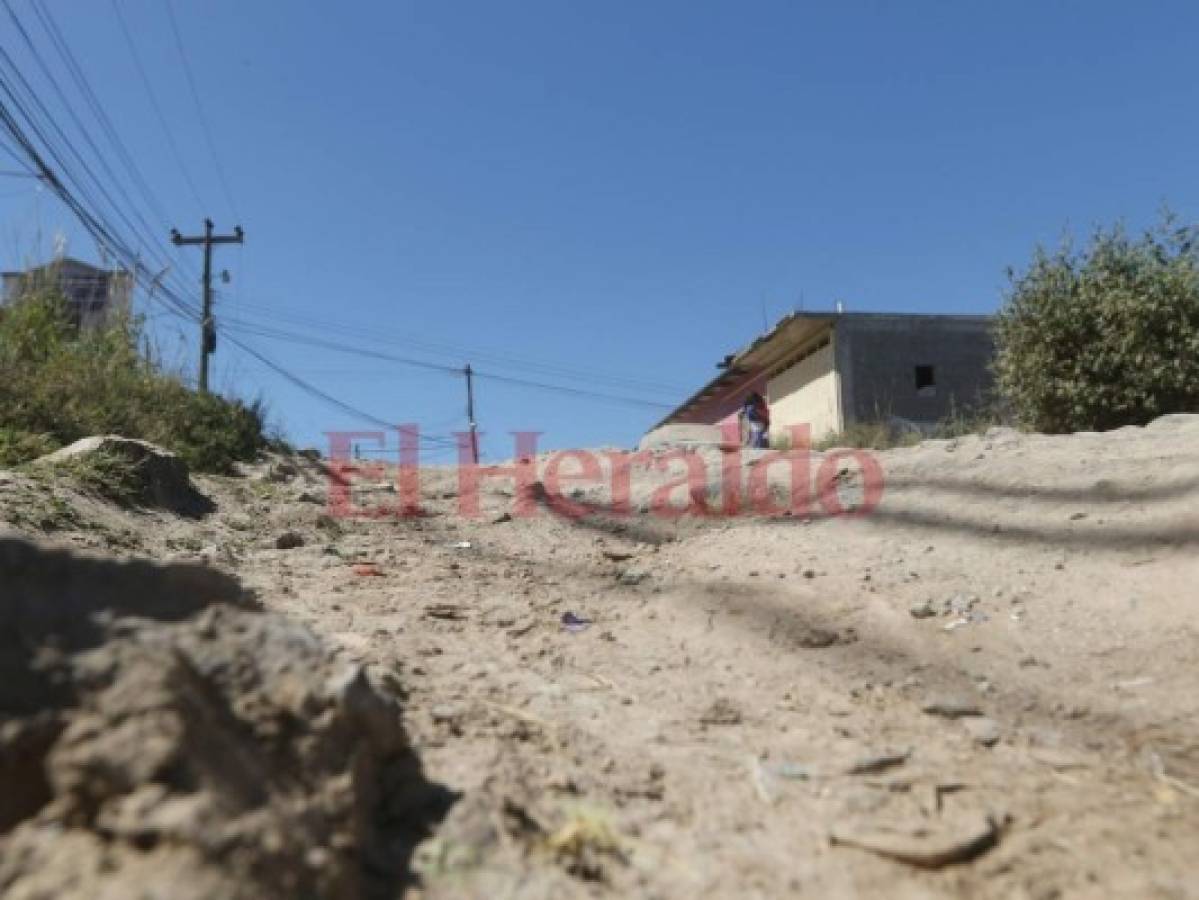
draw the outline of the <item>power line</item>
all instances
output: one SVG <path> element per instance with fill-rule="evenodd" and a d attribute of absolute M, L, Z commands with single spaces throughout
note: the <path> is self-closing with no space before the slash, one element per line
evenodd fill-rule
<path fill-rule="evenodd" d="M 185 50 L 175 13 L 172 0 L 168 0 L 165 4 L 176 47 L 179 53 L 190 91 L 214 166 L 225 197 L 236 220 L 242 220 L 236 204 L 217 151 L 210 126 L 201 101 L 196 81 Z"/>
<path fill-rule="evenodd" d="M 63 152 L 48 132 L 53 131 L 100 190 L 101 196 L 135 235 L 137 228 L 116 203 L 7 54 L 0 47 L 0 53 L 32 102 L 28 107 L 16 91 L 15 83 L 0 76 L 0 90 L 9 99 L 7 104 L 0 97 L 0 124 L 25 154 L 36 171 L 104 249 L 122 261 L 144 287 L 154 288 L 157 277 L 144 265 L 139 255 L 133 252 L 85 184 L 70 167 Z M 277 340 L 283 340 L 435 371 L 458 377 L 463 373 L 458 368 L 313 338 L 281 329 L 234 323 L 231 328 Z M 388 429 L 394 425 L 317 387 L 221 327 L 231 343 L 303 392 L 359 419 Z M 643 407 L 667 408 L 668 404 L 480 371 L 476 377 L 515 386 Z M 202 315 L 165 280 L 156 291 L 150 290 L 148 296 L 187 320 L 200 322 Z M 75 191 L 62 181 L 15 115 L 17 111 L 68 179 L 75 184 Z M 432 445 L 457 446 L 452 439 L 425 435 L 421 440 Z M 95 143 L 87 140 L 102 163 L 106 164 Z M 181 52 L 182 46 L 172 12 L 172 23 Z M 188 75 L 194 98 L 198 101 L 194 80 Z M 74 112 L 59 89 L 69 113 Z M 126 201 L 136 210 L 126 194 Z"/>
<path fill-rule="evenodd" d="M 103 107 L 54 18 L 41 0 L 31 0 L 32 7 L 43 28 L 49 36 L 73 81 L 113 148 L 135 187 L 162 224 L 166 225 L 168 217 L 144 178 Z"/>
<path fill-rule="evenodd" d="M 168 216 L 144 177 L 100 101 L 56 21 L 42 0 L 29 0 L 35 14 L 65 66 L 75 85 L 116 153 L 131 181 L 161 225 L 161 230 L 166 231 L 169 227 Z M 138 212 L 128 195 L 122 189 L 122 195 L 135 213 L 139 221 L 148 232 L 151 242 L 157 247 L 155 236 L 159 230 L 151 227 Z M 69 108 L 68 109 L 111 178 L 116 181 L 115 176 L 105 162 L 99 149 L 91 140 L 84 127 Z M 184 265 L 190 268 L 190 260 Z"/>
<path fill-rule="evenodd" d="M 25 152 L 34 166 L 59 197 L 100 244 L 130 265 L 136 277 L 145 282 L 149 276 L 149 272 L 98 213 L 91 210 L 74 195 L 44 159 L 7 104 L 0 100 L 0 124 Z M 393 424 L 339 399 L 307 382 L 236 337 L 226 334 L 228 340 L 275 373 L 306 393 L 359 419 L 387 429 L 393 428 Z M 176 313 L 197 322 L 202 317 L 164 283 L 158 293 L 150 292 L 150 297 L 167 305 Z M 28 121 L 30 115 L 14 94 L 8 81 L 0 77 L 0 89 Z M 452 439 L 422 434 L 421 440 L 428 445 L 445 447 L 457 445 Z"/>
<path fill-rule="evenodd" d="M 5 82 L 5 90 L 11 101 L 21 113 L 43 145 L 53 157 L 84 199 L 92 208 L 91 218 L 103 224 L 108 232 L 114 231 L 103 215 L 98 212 L 100 205 L 80 177 L 70 169 L 62 152 L 43 127 L 39 125 L 34 109 L 76 160 L 104 199 L 134 235 L 142 250 L 154 257 L 157 252 L 157 261 L 160 266 L 166 259 L 145 222 L 94 143 L 26 31 L 7 0 L 3 0 L 8 13 L 37 62 L 112 181 L 128 203 L 146 231 L 139 232 L 138 228 L 116 201 L 84 157 L 52 115 L 8 53 L 0 46 L 0 58 L 15 76 L 16 82 Z M 32 108 L 22 102 L 15 89 L 18 83 L 32 102 Z"/>
<path fill-rule="evenodd" d="M 384 430 L 396 429 L 397 424 L 383 419 L 339 399 L 316 387 L 253 348 L 249 345 L 228 333 L 228 329 L 221 328 L 228 340 L 275 373 L 304 392 L 363 421 L 368 422 Z M 457 442 L 452 439 L 435 436 L 419 435 L 422 441 L 436 445 L 448 445 L 457 446 Z"/>
<path fill-rule="evenodd" d="M 88 204 L 95 205 L 94 199 L 80 200 L 52 169 L 14 114 L 12 106 L 17 110 L 51 154 L 62 165 L 61 157 L 34 120 L 31 113 L 15 94 L 12 84 L 0 74 L 0 90 L 8 99 L 8 103 L 0 102 L 0 124 L 17 146 L 21 148 L 46 185 L 54 192 L 99 244 L 113 254 L 138 278 L 153 285 L 153 276 L 141 262 L 140 258 L 121 240 L 117 232 L 98 210 L 89 209 Z M 170 300 L 164 299 L 181 317 L 198 320 L 198 314 L 173 295 Z M 0 60 L 12 61 L 0 47 Z M 68 176 L 74 181 L 79 182 L 77 176 Z"/>
<path fill-rule="evenodd" d="M 205 205 L 183 158 L 157 98 L 126 21 L 117 0 L 109 0 L 145 90 L 173 157 L 196 203 L 197 211 L 203 210 Z"/>
<path fill-rule="evenodd" d="M 253 334 L 271 339 L 327 349 L 373 359 L 390 362 L 455 376 L 461 375 L 461 369 L 455 366 L 415 359 L 368 349 L 309 336 L 274 327 L 259 325 L 231 317 L 226 317 L 221 321 L 225 326 L 244 333 Z"/>
<path fill-rule="evenodd" d="M 131 200 L 86 128 L 24 26 L 16 15 L 9 0 L 3 0 L 4 5 L 12 21 L 41 71 L 48 81 L 84 140 L 91 149 L 110 181 L 136 216 L 141 217 Z M 103 183 L 91 170 L 64 132 L 51 120 L 52 124 L 68 147 L 88 172 L 102 193 L 131 228 L 136 231 L 132 221 L 127 218 L 107 191 Z M 143 218 L 140 223 L 148 231 L 152 231 Z M 35 102 L 42 106 L 41 101 L 33 94 Z"/>
<path fill-rule="evenodd" d="M 171 269 L 170 262 L 154 234 L 120 183 L 73 108 L 8 1 L 3 0 L 8 12 L 30 51 L 93 152 L 142 225 L 141 232 L 115 201 L 103 183 L 33 89 L 7 52 L 0 48 L 0 60 L 5 62 L 16 78 L 5 88 L 11 101 L 60 168 L 64 177 L 71 181 L 82 200 L 59 197 L 71 208 L 73 203 L 84 203 L 89 210 L 85 225 L 95 238 L 95 227 L 100 225 L 113 239 L 118 232 L 104 214 L 87 184 L 69 165 L 62 146 L 76 159 L 90 180 L 117 215 L 133 233 L 137 242 L 156 262 L 156 267 Z M 98 241 L 111 252 L 119 248 L 118 256 L 126 256 L 126 266 L 132 269 L 140 263 L 140 253 L 134 253 L 123 240 Z M 17 95 L 18 83 L 31 102 L 27 106 Z M 58 48 L 60 56 L 70 53 L 65 46 Z M 56 135 L 62 147 L 51 136 L 51 132 Z M 171 276 L 177 281 L 179 276 L 172 271 Z M 34 111 L 40 114 L 41 126 Z M 107 118 L 100 109 L 101 118 Z"/>
<path fill-rule="evenodd" d="M 0 125 L 23 151 L 44 180 L 98 242 L 129 266 L 136 278 L 154 288 L 154 279 L 98 210 L 93 210 L 72 193 L 50 166 L 20 123 L 9 104 L 13 105 L 58 160 L 59 155 L 48 142 L 28 110 L 16 95 L 7 79 L 0 77 L 0 91 L 9 99 L 7 104 L 0 97 Z M 339 399 L 307 382 L 236 337 L 227 335 L 227 339 L 246 353 L 304 392 L 360 419 L 387 429 L 393 428 L 393 424 Z M 159 292 L 149 291 L 150 299 L 161 302 L 177 314 L 195 321 L 202 319 L 169 285 L 161 284 Z M 432 446 L 453 447 L 457 444 L 450 438 L 422 435 L 421 440 Z M 48 117 L 43 105 L 43 113 Z"/>
<path fill-rule="evenodd" d="M 675 404 L 665 403 L 615 395 L 611 395 L 598 392 L 539 382 L 531 380 L 483 372 L 475 372 L 475 377 L 501 383 L 546 391 L 555 392 L 567 395 L 600 399 L 639 407 L 670 410 L 674 408 Z"/>
<path fill-rule="evenodd" d="M 371 358 L 461 377 L 463 373 L 459 367 L 425 361 L 299 334 L 282 329 L 265 327 L 226 319 L 224 323 L 226 327 L 269 339 L 316 347 L 366 358 Z M 473 377 L 526 388 L 655 409 L 671 409 L 673 405 L 623 395 L 619 395 L 485 372 L 473 371 Z"/>
<path fill-rule="evenodd" d="M 687 390 L 682 386 L 585 369 L 572 368 L 557 364 L 536 361 L 514 354 L 484 350 L 442 342 L 418 339 L 374 327 L 356 326 L 343 321 L 336 322 L 290 313 L 281 313 L 268 306 L 243 301 L 241 305 L 247 309 L 247 315 L 278 320 L 303 327 L 319 329 L 322 334 L 332 333 L 369 340 L 382 344 L 398 344 L 436 355 L 451 355 L 457 359 L 483 360 L 502 366 L 526 370 L 547 376 L 585 382 L 589 384 L 602 383 L 615 387 L 674 395 Z"/>
<path fill-rule="evenodd" d="M 32 170 L 29 169 L 26 161 L 11 147 L 6 143 L 0 142 L 0 150 L 2 150 L 19 165 L 25 167 L 26 171 L 32 174 Z"/>

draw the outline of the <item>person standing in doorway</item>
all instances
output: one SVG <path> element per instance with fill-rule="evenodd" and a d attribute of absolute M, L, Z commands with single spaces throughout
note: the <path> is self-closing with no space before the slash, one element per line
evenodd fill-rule
<path fill-rule="evenodd" d="M 765 448 L 769 447 L 769 410 L 765 400 L 758 392 L 753 392 L 746 399 L 742 408 L 743 432 L 746 445 L 750 447 Z"/>

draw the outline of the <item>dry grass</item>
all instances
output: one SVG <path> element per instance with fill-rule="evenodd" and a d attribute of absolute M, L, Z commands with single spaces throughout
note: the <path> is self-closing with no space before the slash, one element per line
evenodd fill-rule
<path fill-rule="evenodd" d="M 141 329 L 135 321 L 121 321 L 104 330 L 77 333 L 67 322 L 62 298 L 52 293 L 34 294 L 4 309 L 0 321 L 0 467 L 29 461 L 84 437 L 99 434 L 114 434 L 150 441 L 177 453 L 194 471 L 228 472 L 234 461 L 252 459 L 270 443 L 264 433 L 264 414 L 261 406 L 191 390 L 180 378 L 166 372 L 138 351 Z"/>

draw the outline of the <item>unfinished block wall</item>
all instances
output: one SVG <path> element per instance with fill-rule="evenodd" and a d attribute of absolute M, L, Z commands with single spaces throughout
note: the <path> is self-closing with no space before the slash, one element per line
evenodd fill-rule
<path fill-rule="evenodd" d="M 837 370 L 841 373 L 842 405 L 847 423 L 874 421 L 894 417 L 929 425 L 957 412 L 975 407 L 992 392 L 993 383 L 991 364 L 995 349 L 989 317 L 901 316 L 846 316 L 836 323 Z M 931 374 L 932 386 L 925 384 Z"/>

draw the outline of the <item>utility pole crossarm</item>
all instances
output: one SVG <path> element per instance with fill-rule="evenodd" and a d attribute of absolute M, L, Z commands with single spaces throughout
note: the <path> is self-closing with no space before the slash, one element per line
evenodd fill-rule
<path fill-rule="evenodd" d="M 213 246 L 224 244 L 241 244 L 244 240 L 244 232 L 240 226 L 235 227 L 232 235 L 213 235 L 214 224 L 210 218 L 204 220 L 205 232 L 203 236 L 184 236 L 176 229 L 171 229 L 171 241 L 177 246 L 199 245 L 204 247 L 203 291 L 199 380 L 198 385 L 200 391 L 206 393 L 208 389 L 208 357 L 216 349 L 216 332 L 212 312 L 212 301 L 213 297 L 211 283 Z"/>

